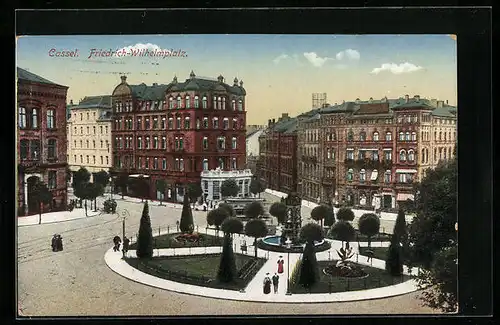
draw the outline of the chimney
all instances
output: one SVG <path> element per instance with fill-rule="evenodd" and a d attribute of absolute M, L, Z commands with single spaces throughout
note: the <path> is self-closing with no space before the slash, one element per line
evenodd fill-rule
<path fill-rule="evenodd" d="M 446 104 L 448 105 L 448 100 L 446 100 Z"/>
<path fill-rule="evenodd" d="M 224 81 L 224 77 L 221 75 L 218 76 L 218 81 L 219 83 L 223 83 Z"/>
<path fill-rule="evenodd" d="M 360 101 L 360 99 L 358 98 L 356 98 L 355 102 L 357 105 Z"/>
<path fill-rule="evenodd" d="M 270 127 L 272 122 L 272 121 L 270 118 L 268 121 L 268 127 Z"/>
<path fill-rule="evenodd" d="M 127 77 L 124 75 L 122 76 L 121 77 L 121 81 L 122 85 L 124 83 L 126 83 L 126 81 Z"/>
<path fill-rule="evenodd" d="M 156 83 L 151 84 L 154 86 L 155 86 L 159 85 Z"/>
<path fill-rule="evenodd" d="M 289 114 L 287 113 L 282 113 L 282 118 L 288 118 L 289 116 Z"/>
<path fill-rule="evenodd" d="M 276 124 L 275 123 L 275 119 L 272 119 L 272 125 Z"/>
<path fill-rule="evenodd" d="M 409 101 L 409 95 L 407 95 L 409 94 L 405 95 L 405 102 L 408 103 Z"/>
<path fill-rule="evenodd" d="M 370 104 L 373 100 L 373 98 L 371 96 L 369 99 Z"/>
<path fill-rule="evenodd" d="M 70 100 L 70 105 L 73 105 L 73 100 Z"/>
<path fill-rule="evenodd" d="M 430 102 L 431 102 L 431 106 L 436 107 L 437 107 L 437 100 L 435 99 L 431 99 Z"/>
<path fill-rule="evenodd" d="M 438 100 L 437 103 L 437 108 L 439 108 L 443 107 L 443 105 L 444 101 L 440 100 Z"/>
<path fill-rule="evenodd" d="M 419 95 L 415 95 L 414 98 L 417 102 L 418 101 L 420 100 L 420 96 Z"/>

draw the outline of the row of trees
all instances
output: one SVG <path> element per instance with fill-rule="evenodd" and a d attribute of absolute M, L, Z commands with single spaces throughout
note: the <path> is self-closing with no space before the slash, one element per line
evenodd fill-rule
<path fill-rule="evenodd" d="M 73 175 L 73 179 L 72 186 L 74 191 L 74 195 L 80 200 L 80 208 L 82 205 L 82 201 L 84 201 L 85 214 L 88 216 L 87 205 L 87 200 L 94 201 L 94 211 L 97 211 L 97 197 L 102 196 L 104 193 L 105 188 L 109 182 L 109 174 L 105 171 L 101 171 L 94 174 L 93 182 L 90 182 L 91 175 L 86 168 L 82 167 L 77 171 Z"/>

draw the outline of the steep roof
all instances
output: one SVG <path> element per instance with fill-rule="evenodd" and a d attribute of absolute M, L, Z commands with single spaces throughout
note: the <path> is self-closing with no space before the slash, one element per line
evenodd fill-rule
<path fill-rule="evenodd" d="M 23 80 L 44 84 L 54 85 L 63 87 L 67 87 L 53 82 L 33 73 L 19 67 L 17 67 L 17 76 L 18 80 Z"/>
<path fill-rule="evenodd" d="M 246 95 L 246 91 L 242 86 L 234 85 L 230 85 L 220 81 L 201 77 L 191 77 L 193 78 L 186 79 L 185 82 L 176 82 L 175 80 L 168 85 L 167 86 L 167 90 L 172 91 L 180 91 L 195 90 L 202 91 L 221 90 L 236 95 Z"/>
<path fill-rule="evenodd" d="M 137 85 L 130 85 L 133 95 L 138 98 L 145 100 L 151 100 L 155 101 L 159 100 L 163 100 L 165 93 L 169 86 L 170 85 L 159 84 L 161 85 L 154 84 L 150 86 L 143 83 Z"/>
<path fill-rule="evenodd" d="M 71 109 L 97 108 L 111 108 L 111 95 L 102 95 L 98 96 L 87 96 L 77 105 L 72 106 Z"/>

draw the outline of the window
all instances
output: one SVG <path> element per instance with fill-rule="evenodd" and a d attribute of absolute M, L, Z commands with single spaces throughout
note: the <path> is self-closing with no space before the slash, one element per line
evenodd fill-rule
<path fill-rule="evenodd" d="M 74 134 L 77 134 L 77 127 L 74 127 Z"/>
<path fill-rule="evenodd" d="M 100 147 L 103 148 L 103 140 L 101 140 L 100 143 Z"/>
<path fill-rule="evenodd" d="M 331 159 L 331 153 L 330 148 L 327 148 L 327 159 Z"/>
<path fill-rule="evenodd" d="M 373 141 L 379 141 L 379 134 L 378 132 L 374 132 L 373 135 Z"/>
<path fill-rule="evenodd" d="M 139 118 L 137 118 L 136 123 L 136 130 L 141 130 L 142 128 L 142 120 L 139 116 Z"/>
<path fill-rule="evenodd" d="M 56 158 L 56 140 L 54 139 L 49 139 L 48 142 L 48 158 Z"/>
<path fill-rule="evenodd" d="M 177 109 L 180 109 L 181 107 L 182 99 L 179 95 L 177 98 Z"/>
<path fill-rule="evenodd" d="M 217 148 L 220 149 L 225 149 L 225 137 L 223 136 L 219 136 L 217 139 Z"/>
<path fill-rule="evenodd" d="M 89 128 L 90 129 L 87 125 L 86 132 L 87 130 L 86 134 L 90 134 Z"/>
<path fill-rule="evenodd" d="M 158 119 L 159 118 L 155 117 L 153 119 L 153 129 L 157 129 L 158 127 Z"/>
<path fill-rule="evenodd" d="M 83 148 L 83 140 L 80 140 L 80 148 Z"/>
<path fill-rule="evenodd" d="M 191 128 L 190 123 L 190 117 L 185 117 L 184 122 L 184 129 L 189 129 Z"/>
<path fill-rule="evenodd" d="M 411 141 L 416 141 L 417 140 L 416 137 L 417 137 L 416 132 L 412 132 L 411 137 Z"/>
<path fill-rule="evenodd" d="M 153 160 L 153 169 L 156 169 L 154 170 L 158 169 L 158 159 L 156 156 Z"/>
<path fill-rule="evenodd" d="M 219 127 L 218 119 L 219 118 L 215 117 L 213 119 L 213 127 L 214 129 L 218 129 Z"/>
<path fill-rule="evenodd" d="M 104 164 L 103 160 L 103 156 L 100 156 L 100 164 L 103 165 Z"/>
<path fill-rule="evenodd" d="M 47 109 L 47 127 L 48 129 L 52 129 L 55 128 L 55 118 L 54 111 L 53 109 L 49 109 L 48 111 Z"/>
<path fill-rule="evenodd" d="M 359 137 L 359 141 L 366 141 L 366 133 L 364 132 L 360 132 Z"/>
<path fill-rule="evenodd" d="M 218 97 L 218 109 L 221 110 L 222 108 L 222 98 L 220 97 Z"/>
<path fill-rule="evenodd" d="M 158 138 L 159 137 L 155 136 L 153 138 L 153 149 L 158 149 Z"/>
<path fill-rule="evenodd" d="M 238 169 L 237 168 L 237 162 L 236 158 L 232 158 L 232 163 L 231 168 L 234 170 Z"/>
<path fill-rule="evenodd" d="M 405 135 L 405 139 L 406 141 L 410 141 L 411 137 L 410 136 L 410 132 L 406 132 Z"/>
<path fill-rule="evenodd" d="M 189 109 L 190 107 L 190 96 L 188 95 L 186 95 L 185 100 L 185 108 Z"/>
<path fill-rule="evenodd" d="M 413 162 L 415 158 L 414 152 L 413 150 L 409 150 L 408 153 L 408 161 Z"/>
<path fill-rule="evenodd" d="M 173 103 L 173 99 L 171 96 L 169 99 L 169 109 L 173 109 L 174 107 Z"/>
<path fill-rule="evenodd" d="M 353 141 L 354 137 L 354 134 L 352 130 L 348 132 L 347 136 L 347 140 L 349 141 Z"/>
<path fill-rule="evenodd" d="M 177 129 L 181 129 L 181 117 L 177 117 L 176 120 L 176 127 Z"/>
<path fill-rule="evenodd" d="M 161 125 L 161 129 L 166 129 L 166 118 L 164 117 L 162 117 Z"/>
<path fill-rule="evenodd" d="M 411 121 L 411 115 L 407 115 L 409 116 L 406 116 L 406 122 L 410 123 Z"/>
<path fill-rule="evenodd" d="M 142 149 L 142 137 L 138 137 L 137 140 L 137 149 Z"/>
<path fill-rule="evenodd" d="M 86 159 L 87 165 L 89 162 L 89 154 L 88 156 L 87 154 Z"/>
<path fill-rule="evenodd" d="M 388 170 L 384 173 L 384 182 L 386 183 L 390 183 L 391 181 L 391 172 L 392 171 Z"/>
<path fill-rule="evenodd" d="M 162 161 L 162 169 L 165 170 L 167 169 L 167 163 L 166 158 L 163 158 Z"/>
<path fill-rule="evenodd" d="M 93 157 L 93 164 L 97 163 L 94 161 L 96 161 L 95 156 L 94 154 Z"/>
<path fill-rule="evenodd" d="M 234 130 L 237 129 L 238 125 L 238 123 L 237 119 L 234 119 L 233 117 L 233 124 L 232 125 Z"/>
<path fill-rule="evenodd" d="M 168 123 L 168 127 L 169 129 L 173 129 L 173 118 L 171 117 L 169 117 Z"/>
<path fill-rule="evenodd" d="M 89 140 L 86 140 L 86 148 L 89 148 Z M 117 139 L 117 148 L 120 148 L 119 143 L 118 137 Z"/>
<path fill-rule="evenodd" d="M 108 134 L 108 126 L 105 126 L 105 133 Z"/>
<path fill-rule="evenodd" d="M 241 111 L 243 110 L 243 101 L 240 99 L 238 102 L 238 110 Z"/>
<path fill-rule="evenodd" d="M 150 120 L 151 119 L 147 118 L 145 120 L 145 129 L 148 130 L 150 129 Z"/>
<path fill-rule="evenodd" d="M 378 151 L 374 150 L 373 152 L 372 150 L 372 160 L 376 161 L 380 159 L 379 158 Z"/>
<path fill-rule="evenodd" d="M 166 149 L 166 138 L 167 137 L 163 136 L 161 141 L 161 145 L 162 149 Z"/>
<path fill-rule="evenodd" d="M 32 109 L 32 125 L 31 125 L 33 129 L 39 128 L 38 127 L 38 118 L 37 109 Z"/>
<path fill-rule="evenodd" d="M 106 164 L 109 164 L 109 159 L 107 155 L 106 158 Z"/>
<path fill-rule="evenodd" d="M 150 165 L 150 158 L 148 157 L 145 158 L 145 163 L 144 167 L 145 169 L 149 169 Z"/>
<path fill-rule="evenodd" d="M 353 179 L 353 169 L 349 169 L 347 172 L 347 181 L 352 181 Z"/>
<path fill-rule="evenodd" d="M 231 105 L 232 110 L 235 111 L 236 109 L 236 102 L 233 98 Z"/>
<path fill-rule="evenodd" d="M 21 140 L 20 143 L 20 158 L 22 159 L 26 159 L 28 158 L 29 148 L 29 141 L 27 140 Z"/>
<path fill-rule="evenodd" d="M 149 149 L 150 147 L 150 138 L 151 137 L 147 136 L 145 138 L 145 149 Z"/>
<path fill-rule="evenodd" d="M 74 161 L 76 164 L 77 160 L 77 155 L 74 155 Z"/>
<path fill-rule="evenodd" d="M 232 149 L 237 149 L 237 139 L 236 137 L 232 137 Z"/>
<path fill-rule="evenodd" d="M 184 162 L 182 158 L 180 159 L 179 160 L 179 169 L 180 171 L 184 171 Z"/>
<path fill-rule="evenodd" d="M 93 140 L 93 147 L 95 150 L 95 140 Z"/>
<path fill-rule="evenodd" d="M 57 184 L 57 172 L 55 171 L 49 171 L 48 174 L 48 188 L 51 189 L 55 189 Z"/>
<path fill-rule="evenodd" d="M 207 108 L 207 97 L 205 96 L 203 96 L 202 101 L 202 108 L 205 109 Z"/>
<path fill-rule="evenodd" d="M 385 140 L 388 141 L 392 141 L 392 133 L 390 132 L 386 132 Z"/>
<path fill-rule="evenodd" d="M 82 122 L 83 118 L 83 113 L 80 113 L 80 119 Z"/>
<path fill-rule="evenodd" d="M 76 140 L 74 140 L 74 148 L 76 148 L 77 144 Z"/>
<path fill-rule="evenodd" d="M 203 149 L 206 150 L 208 149 L 208 137 L 204 136 L 202 141 Z"/>
<path fill-rule="evenodd" d="M 365 182 L 366 178 L 366 174 L 365 169 L 361 169 L 359 177 L 360 182 Z"/>
<path fill-rule="evenodd" d="M 199 108 L 199 98 L 200 97 L 196 96 L 194 98 L 194 108 Z"/>
<path fill-rule="evenodd" d="M 217 109 L 217 99 L 214 95 L 213 99 L 213 103 L 212 107 L 214 110 Z"/>
<path fill-rule="evenodd" d="M 222 99 L 222 109 L 225 110 L 226 110 L 226 99 L 224 96 Z"/>
<path fill-rule="evenodd" d="M 204 117 L 203 120 L 203 126 L 206 130 L 208 127 L 208 117 Z"/>
<path fill-rule="evenodd" d="M 354 150 L 347 150 L 346 153 L 346 159 L 348 159 L 353 160 L 354 158 Z"/>
<path fill-rule="evenodd" d="M 203 164 L 202 168 L 204 171 L 208 170 L 209 166 L 208 163 L 208 159 L 203 159 Z"/>
<path fill-rule="evenodd" d="M 387 161 L 392 161 L 392 150 L 385 150 L 384 153 L 384 160 Z"/>
<path fill-rule="evenodd" d="M 218 167 L 222 170 L 224 170 L 224 162 L 223 158 L 219 158 L 218 161 Z"/>
<path fill-rule="evenodd" d="M 80 155 L 80 163 L 83 163 L 83 155 Z"/>
<path fill-rule="evenodd" d="M 110 141 L 106 140 L 106 145 L 108 153 L 110 148 L 109 147 L 109 142 Z"/>
<path fill-rule="evenodd" d="M 229 128 L 229 123 L 228 118 L 224 118 L 223 121 L 223 129 L 226 130 Z"/>
<path fill-rule="evenodd" d="M 400 151 L 400 161 L 402 162 L 406 161 L 406 152 L 404 149 Z"/>
<path fill-rule="evenodd" d="M 404 141 L 404 132 L 400 132 L 399 135 L 399 139 L 400 141 Z"/>

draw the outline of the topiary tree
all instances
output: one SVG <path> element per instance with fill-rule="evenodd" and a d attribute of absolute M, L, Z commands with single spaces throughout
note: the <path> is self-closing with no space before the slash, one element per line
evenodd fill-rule
<path fill-rule="evenodd" d="M 328 205 L 329 209 L 330 209 L 330 213 L 327 214 L 324 219 L 324 226 L 327 227 L 332 227 L 335 222 L 335 217 L 334 210 L 332 205 Z"/>
<path fill-rule="evenodd" d="M 161 180 L 156 181 L 156 190 L 162 194 L 160 197 L 160 204 L 158 205 L 162 205 L 162 199 L 164 195 L 168 185 L 167 186 L 167 182 L 163 179 L 159 179 Z"/>
<path fill-rule="evenodd" d="M 91 183 L 77 183 L 77 185 L 74 189 L 74 193 L 73 193 L 80 201 L 80 206 L 82 201 L 84 201 L 85 215 L 88 216 L 87 209 L 87 201 L 90 197 L 89 188 L 90 190 L 89 185 Z"/>
<path fill-rule="evenodd" d="M 403 260 L 401 252 L 401 245 L 396 236 L 393 235 L 392 238 L 391 243 L 388 249 L 385 267 L 387 272 L 393 276 L 398 276 L 402 274 L 403 270 Z"/>
<path fill-rule="evenodd" d="M 41 219 L 43 204 L 47 204 L 51 202 L 53 196 L 46 184 L 42 182 L 38 177 L 32 186 L 31 190 L 30 195 L 32 198 L 37 204 L 39 211 L 39 224 L 41 224 Z"/>
<path fill-rule="evenodd" d="M 314 208 L 311 212 L 311 218 L 316 221 L 321 223 L 321 227 L 323 227 L 323 221 L 327 216 L 332 214 L 333 212 L 332 208 L 330 206 L 322 204 Z"/>
<path fill-rule="evenodd" d="M 95 183 L 88 183 L 85 185 L 86 197 L 86 198 L 92 201 L 94 201 L 94 211 L 97 211 L 97 205 L 96 198 L 104 194 L 104 188 L 101 184 Z"/>
<path fill-rule="evenodd" d="M 221 228 L 224 233 L 223 252 L 222 250 L 221 258 L 217 275 L 217 279 L 221 282 L 225 283 L 232 282 L 237 273 L 233 249 L 232 246 L 232 234 L 241 232 L 243 230 L 243 226 L 242 222 L 238 219 L 234 217 L 228 217 L 222 222 Z"/>
<path fill-rule="evenodd" d="M 247 236 L 254 237 L 255 258 L 256 256 L 257 258 L 257 238 L 265 237 L 267 235 L 268 231 L 266 223 L 261 219 L 253 219 L 249 221 L 248 221 L 245 226 L 245 233 Z"/>
<path fill-rule="evenodd" d="M 137 247 L 136 254 L 138 258 L 151 258 L 153 255 L 153 240 L 151 222 L 150 220 L 148 203 L 147 200 L 144 204 L 139 230 L 137 241 Z"/>
<path fill-rule="evenodd" d="M 330 230 L 329 234 L 332 239 L 338 240 L 342 241 L 342 247 L 344 247 L 344 242 L 349 243 L 349 242 L 354 240 L 355 238 L 355 231 L 354 227 L 348 222 L 343 220 L 336 222 Z"/>
<path fill-rule="evenodd" d="M 249 189 L 252 194 L 257 195 L 257 193 L 260 199 L 260 193 L 264 191 L 265 189 L 265 188 L 261 182 L 257 177 L 253 177 L 250 184 Z"/>
<path fill-rule="evenodd" d="M 358 221 L 358 228 L 361 234 L 363 234 L 367 236 L 368 240 L 368 246 L 371 247 L 371 238 L 377 234 L 379 233 L 380 227 L 380 218 L 375 214 L 371 213 L 367 213 L 362 215 Z"/>
<path fill-rule="evenodd" d="M 221 185 L 221 193 L 222 197 L 235 197 L 238 195 L 239 191 L 239 187 L 235 180 L 233 179 L 228 179 L 224 181 L 223 181 Z"/>
<path fill-rule="evenodd" d="M 313 223 L 310 223 L 303 226 L 300 231 L 299 236 L 300 239 L 306 242 L 300 267 L 300 272 L 299 276 L 298 283 L 308 290 L 310 290 L 313 285 L 319 280 L 320 276 L 315 250 L 314 241 L 318 241 L 322 240 L 324 236 L 322 228 L 318 225 Z"/>
<path fill-rule="evenodd" d="M 275 202 L 270 206 L 269 210 L 269 214 L 277 218 L 278 222 L 278 223 L 282 224 L 286 221 L 287 213 L 287 207 L 284 203 L 280 202 Z"/>
<path fill-rule="evenodd" d="M 232 205 L 229 204 L 224 202 L 225 203 L 220 203 L 218 206 L 218 208 L 223 209 L 228 213 L 228 216 L 233 217 L 237 216 L 236 215 L 236 213 Z"/>
<path fill-rule="evenodd" d="M 230 217 L 225 209 L 218 208 L 208 212 L 207 217 L 207 224 L 210 225 L 214 225 L 216 228 L 217 236 L 221 225 L 226 218 Z"/>
<path fill-rule="evenodd" d="M 200 197 L 203 195 L 203 189 L 202 189 L 200 184 L 198 183 L 190 183 L 187 188 L 188 190 L 188 194 L 191 201 L 194 204 L 198 199 Z"/>
<path fill-rule="evenodd" d="M 109 175 L 106 171 L 102 170 L 94 174 L 93 181 L 96 184 L 100 184 L 103 188 L 107 188 L 106 187 L 109 183 L 110 176 Z"/>
<path fill-rule="evenodd" d="M 403 209 L 399 209 L 395 224 L 393 230 L 393 236 L 396 236 L 397 240 L 402 243 L 406 243 L 408 237 L 408 233 L 406 223 L 405 213 L 404 213 Z"/>
<path fill-rule="evenodd" d="M 180 229 L 182 233 L 192 233 L 194 230 L 194 225 L 192 212 L 189 200 L 189 196 L 188 193 L 185 193 L 183 202 L 183 206 L 181 214 L 181 217 L 179 225 L 179 229 Z"/>
<path fill-rule="evenodd" d="M 86 195 L 85 190 L 86 184 L 90 183 L 90 178 L 91 176 L 87 169 L 83 167 L 81 167 L 78 171 L 74 173 L 73 178 L 72 186 L 74 191 L 74 195 L 80 200 L 80 208 L 82 205 L 82 201 L 85 200 L 84 196 Z"/>
<path fill-rule="evenodd" d="M 340 208 L 337 213 L 337 220 L 348 221 L 353 221 L 355 217 L 354 212 L 349 208 L 348 208 L 342 207 L 344 208 Z"/>
<path fill-rule="evenodd" d="M 250 203 L 245 207 L 245 211 L 244 213 L 246 217 L 252 219 L 259 218 L 264 215 L 265 211 L 263 206 L 260 202 L 254 201 Z"/>

